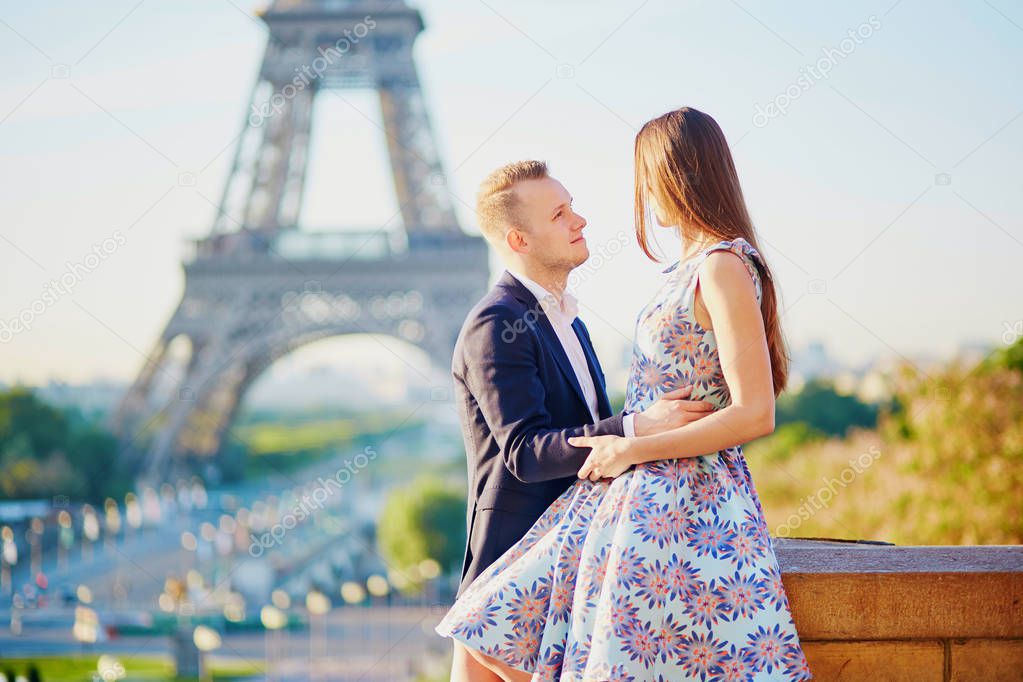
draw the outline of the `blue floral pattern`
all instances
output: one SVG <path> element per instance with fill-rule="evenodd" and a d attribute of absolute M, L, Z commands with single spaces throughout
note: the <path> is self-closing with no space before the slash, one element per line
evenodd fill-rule
<path fill-rule="evenodd" d="M 763 510 L 740 445 L 706 455 L 645 463 L 610 481 L 577 481 L 564 492 L 522 538 L 474 581 L 438 625 L 436 631 L 532 675 L 533 682 L 633 681 L 637 682 L 806 680 L 812 677 L 796 631 Z M 638 318 L 625 408 L 633 413 L 645 409 L 664 392 L 692 383 L 694 400 L 706 400 L 719 409 L 730 403 L 713 332 L 700 326 L 692 312 L 698 266 L 714 250 L 728 250 L 742 258 L 754 282 L 758 302 L 762 294 L 757 250 L 742 238 L 718 243 L 665 271 L 669 277 Z"/>

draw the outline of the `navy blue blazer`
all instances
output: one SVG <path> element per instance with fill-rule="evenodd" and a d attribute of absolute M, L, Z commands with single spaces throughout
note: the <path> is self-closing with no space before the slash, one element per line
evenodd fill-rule
<path fill-rule="evenodd" d="M 470 311 L 456 342 L 452 365 L 456 405 L 460 413 L 468 467 L 467 544 L 458 594 L 528 531 L 545 509 L 575 481 L 589 449 L 570 446 L 567 439 L 581 435 L 623 435 L 622 414 L 612 414 L 606 391 L 605 380 L 585 326 L 578 317 L 572 325 L 584 351 L 597 396 L 600 420 L 595 424 L 569 360 L 553 328 L 533 294 L 506 270 L 491 291 Z"/>

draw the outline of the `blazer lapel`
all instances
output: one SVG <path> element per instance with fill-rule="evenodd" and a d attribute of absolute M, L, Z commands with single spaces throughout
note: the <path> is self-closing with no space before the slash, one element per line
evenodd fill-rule
<path fill-rule="evenodd" d="M 541 310 L 537 320 L 541 337 L 554 357 L 562 372 L 569 382 L 578 398 L 588 413 L 589 409 L 577 377 L 569 359 L 551 323 Z"/>
<path fill-rule="evenodd" d="M 580 385 L 566 353 L 551 323 L 533 294 L 509 272 L 505 271 L 499 280 L 498 285 L 510 290 L 521 301 L 526 304 L 530 311 L 534 312 L 539 335 L 556 361 L 562 373 L 568 381 L 584 408 L 589 412 L 589 408 Z M 582 344 L 585 350 L 587 344 Z"/>
<path fill-rule="evenodd" d="M 612 412 L 609 399 L 606 392 L 606 386 L 602 379 L 602 372 L 596 355 L 588 341 L 588 337 L 581 327 L 581 321 L 577 317 L 573 322 L 572 326 L 574 330 L 586 357 L 591 378 L 596 389 L 599 416 L 603 419 L 611 416 Z"/>

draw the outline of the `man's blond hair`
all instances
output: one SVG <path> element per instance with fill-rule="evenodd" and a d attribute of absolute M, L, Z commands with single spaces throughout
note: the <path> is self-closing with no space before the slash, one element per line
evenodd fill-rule
<path fill-rule="evenodd" d="M 477 193 L 477 210 L 481 231 L 485 237 L 495 244 L 503 243 L 507 231 L 511 227 L 526 229 L 519 211 L 521 200 L 513 189 L 521 181 L 549 178 L 547 163 L 536 160 L 526 160 L 510 163 L 495 170 L 482 182 Z"/>

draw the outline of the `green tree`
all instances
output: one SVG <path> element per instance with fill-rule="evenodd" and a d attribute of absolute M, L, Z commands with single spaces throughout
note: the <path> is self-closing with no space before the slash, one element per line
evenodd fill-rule
<path fill-rule="evenodd" d="M 895 371 L 891 379 L 897 407 L 894 411 L 882 410 L 877 429 L 851 429 L 848 436 L 808 442 L 782 461 L 758 456 L 752 448 L 748 462 L 772 532 L 776 536 L 828 537 L 882 540 L 899 544 L 967 545 L 972 544 L 1020 544 L 1023 540 L 1023 372 L 986 362 L 974 368 L 954 361 L 943 367 L 929 367 L 926 374 L 908 363 Z"/>
<path fill-rule="evenodd" d="M 462 560 L 466 540 L 465 527 L 466 502 L 464 494 L 456 487 L 431 476 L 416 478 L 411 484 L 390 493 L 378 525 L 378 542 L 385 559 L 391 564 L 403 570 L 415 566 L 425 559 L 434 559 L 446 571 L 455 569 Z"/>
<path fill-rule="evenodd" d="M 1015 342 L 1005 348 L 999 350 L 992 353 L 982 364 L 982 369 L 989 371 L 996 370 L 1000 368 L 1013 370 L 1023 375 L 1023 336 L 1020 336 Z"/>
<path fill-rule="evenodd" d="M 67 419 L 63 413 L 39 400 L 31 389 L 20 387 L 15 387 L 0 395 L 0 449 L 4 448 L 9 441 L 19 435 L 26 438 L 31 452 L 37 456 L 44 456 L 65 445 L 69 434 L 69 427 Z"/>
<path fill-rule="evenodd" d="M 805 445 L 825 439 L 825 434 L 802 421 L 786 423 L 778 426 L 772 434 L 756 440 L 743 448 L 749 457 L 768 462 L 785 462 Z"/>
<path fill-rule="evenodd" d="M 778 426 L 794 422 L 804 422 L 809 426 L 830 436 L 845 436 L 851 427 L 872 428 L 877 424 L 878 408 L 863 402 L 854 396 L 839 394 L 830 383 L 822 380 L 813 380 L 808 382 L 798 391 L 792 394 L 786 393 L 779 397 L 776 406 L 776 422 Z"/>
<path fill-rule="evenodd" d="M 42 498 L 59 495 L 99 502 L 106 496 L 119 496 L 130 488 L 130 481 L 119 460 L 116 440 L 111 434 L 87 420 L 74 408 L 60 410 L 41 401 L 30 388 L 17 387 L 0 394 L 0 497 L 13 499 Z"/>
<path fill-rule="evenodd" d="M 81 494 L 91 500 L 98 501 L 107 496 L 120 497 L 132 488 L 130 477 L 126 473 L 118 455 L 118 444 L 116 438 L 108 432 L 87 425 L 72 433 L 67 446 L 67 460 L 81 478 Z"/>

